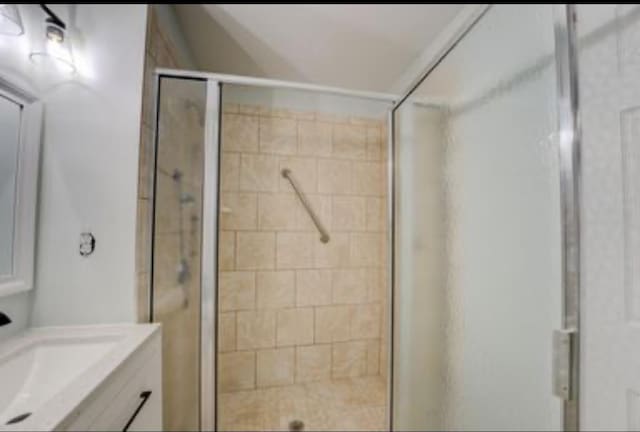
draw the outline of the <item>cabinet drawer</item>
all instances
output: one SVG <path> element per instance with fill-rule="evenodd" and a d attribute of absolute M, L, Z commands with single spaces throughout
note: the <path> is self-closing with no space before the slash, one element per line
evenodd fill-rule
<path fill-rule="evenodd" d="M 133 377 L 89 427 L 89 430 L 98 431 L 122 431 L 126 428 L 130 431 L 150 431 L 162 429 L 161 418 L 161 391 L 159 387 L 158 375 L 160 368 L 160 357 L 153 357 L 149 362 L 139 369 Z"/>

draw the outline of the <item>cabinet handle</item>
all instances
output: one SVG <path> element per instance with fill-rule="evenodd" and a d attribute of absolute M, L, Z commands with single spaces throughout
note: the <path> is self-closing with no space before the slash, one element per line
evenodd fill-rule
<path fill-rule="evenodd" d="M 123 432 L 127 432 L 130 426 L 137 416 L 147 401 L 150 397 L 152 393 L 150 390 L 146 390 L 148 391 L 143 391 L 140 395 L 141 400 L 137 408 L 131 417 L 128 421 L 123 430 Z"/>

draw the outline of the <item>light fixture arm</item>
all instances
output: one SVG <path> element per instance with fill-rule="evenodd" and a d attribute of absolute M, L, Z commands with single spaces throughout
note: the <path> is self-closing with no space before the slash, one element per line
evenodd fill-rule
<path fill-rule="evenodd" d="M 66 24 L 49 8 L 44 4 L 40 4 L 40 6 L 44 12 L 48 15 L 48 17 L 45 21 L 49 23 L 53 24 L 63 29 L 64 30 L 66 30 Z"/>

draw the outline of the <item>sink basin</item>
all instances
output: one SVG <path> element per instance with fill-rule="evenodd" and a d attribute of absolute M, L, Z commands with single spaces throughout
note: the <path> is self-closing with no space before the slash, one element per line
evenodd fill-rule
<path fill-rule="evenodd" d="M 73 412 L 91 393 L 103 381 L 157 329 L 157 325 L 121 325 L 109 326 L 58 327 L 32 329 L 1 344 L 0 346 L 0 430 L 52 430 Z"/>
<path fill-rule="evenodd" d="M 47 338 L 40 340 L 33 340 L 22 348 L 0 360 L 0 380 L 3 384 L 0 394 L 0 424 L 5 424 L 17 416 L 38 411 L 40 407 L 67 386 L 99 360 L 117 344 L 118 336 L 79 339 Z"/>

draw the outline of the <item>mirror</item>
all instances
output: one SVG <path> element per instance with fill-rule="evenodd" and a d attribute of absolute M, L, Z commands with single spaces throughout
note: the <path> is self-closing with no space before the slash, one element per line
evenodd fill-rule
<path fill-rule="evenodd" d="M 6 97 L 0 96 L 0 277 L 8 277 L 14 274 L 14 237 L 16 206 L 16 190 L 18 171 L 18 160 L 20 141 L 20 131 L 22 106 Z"/>
<path fill-rule="evenodd" d="M 41 103 L 29 93 L 0 77 L 0 297 L 31 289 L 33 285 L 33 271 L 34 267 L 38 172 L 39 168 L 40 131 L 42 115 Z"/>

